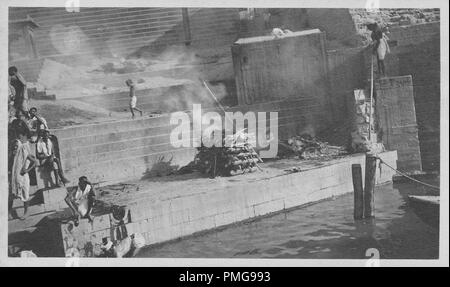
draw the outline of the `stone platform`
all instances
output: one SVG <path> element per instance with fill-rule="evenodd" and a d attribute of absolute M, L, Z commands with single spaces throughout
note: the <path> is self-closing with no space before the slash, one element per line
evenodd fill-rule
<path fill-rule="evenodd" d="M 126 212 L 123 222 L 118 222 L 109 211 L 97 212 L 92 224 L 83 219 L 78 227 L 74 226 L 67 208 L 48 214 L 38 214 L 39 220 L 33 220 L 34 215 L 24 221 L 13 220 L 9 222 L 9 236 L 19 242 L 21 232 L 28 232 L 27 242 L 40 243 L 36 253 L 41 256 L 64 256 L 68 254 L 79 254 L 83 256 L 92 256 L 104 239 L 115 240 L 134 233 L 142 234 L 148 244 L 161 243 L 216 228 L 297 207 L 348 193 L 353 191 L 351 168 L 351 164 L 361 164 L 364 173 L 365 154 L 355 154 L 331 160 L 303 161 L 296 159 L 288 159 L 269 161 L 262 164 L 263 171 L 231 177 L 210 179 L 196 173 L 158 177 L 104 186 L 97 188 L 97 195 L 103 206 L 125 206 Z M 383 166 L 377 169 L 377 185 L 391 181 L 394 172 Z M 381 159 L 396 168 L 397 155 L 396 150 L 380 154 Z M 62 190 L 56 189 L 55 198 L 61 198 Z M 64 207 L 57 202 L 52 202 L 53 206 Z M 297 167 L 300 171 L 292 172 L 293 167 Z M 32 250 L 34 246 L 26 246 Z"/>

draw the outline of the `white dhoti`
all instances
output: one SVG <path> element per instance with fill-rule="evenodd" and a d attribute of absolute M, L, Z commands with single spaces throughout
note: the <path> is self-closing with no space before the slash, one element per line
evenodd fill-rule
<path fill-rule="evenodd" d="M 130 108 L 136 108 L 137 98 L 136 96 L 132 96 L 130 100 Z"/>
<path fill-rule="evenodd" d="M 386 39 L 383 37 L 380 41 L 380 43 L 377 49 L 377 56 L 378 60 L 384 60 L 385 57 L 387 53 L 390 53 L 390 49 Z"/>
<path fill-rule="evenodd" d="M 28 173 L 21 175 L 21 171 L 24 167 L 26 169 L 30 165 L 30 161 L 28 160 L 28 156 L 30 153 L 30 147 L 28 143 L 21 143 L 17 149 L 17 152 L 15 156 L 12 170 L 11 179 L 11 184 L 12 192 L 14 193 L 24 202 L 29 200 L 30 181 Z"/>

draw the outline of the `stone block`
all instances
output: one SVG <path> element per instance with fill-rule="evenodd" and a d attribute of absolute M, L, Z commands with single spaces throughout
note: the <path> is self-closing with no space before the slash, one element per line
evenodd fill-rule
<path fill-rule="evenodd" d="M 46 189 L 42 190 L 43 199 L 44 203 L 44 207 L 46 211 L 57 210 L 67 207 L 67 203 L 66 205 L 64 198 L 65 199 L 67 195 L 67 189 L 64 187 L 60 187 L 56 188 Z"/>

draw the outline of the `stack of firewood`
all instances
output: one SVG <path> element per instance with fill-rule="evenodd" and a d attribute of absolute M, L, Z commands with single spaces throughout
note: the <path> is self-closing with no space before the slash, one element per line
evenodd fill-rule
<path fill-rule="evenodd" d="M 223 137 L 222 145 L 214 145 L 210 147 L 206 147 L 202 142 L 202 146 L 198 149 L 198 153 L 195 160 L 195 164 L 197 169 L 213 178 L 217 176 L 231 176 L 246 173 L 254 172 L 259 168 L 258 164 L 261 160 L 250 142 L 247 134 L 242 132 L 229 137 Z"/>
<path fill-rule="evenodd" d="M 300 136 L 294 136 L 288 139 L 287 143 L 281 144 L 295 154 L 301 159 L 316 159 L 326 157 L 331 157 L 341 155 L 346 153 L 346 152 L 344 147 L 336 146 L 329 145 L 327 142 L 323 142 L 314 137 L 307 134 L 304 134 Z"/>

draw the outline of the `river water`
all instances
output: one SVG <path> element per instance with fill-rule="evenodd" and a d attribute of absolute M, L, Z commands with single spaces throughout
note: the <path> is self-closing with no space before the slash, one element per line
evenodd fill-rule
<path fill-rule="evenodd" d="M 353 197 L 351 193 L 337 198 L 244 223 L 233 225 L 222 230 L 212 231 L 198 236 L 185 238 L 178 241 L 144 248 L 136 257 L 179 258 L 286 258 L 309 259 L 365 259 L 366 249 L 377 248 L 381 259 L 437 259 L 439 252 L 439 229 L 429 225 L 416 215 L 407 197 L 409 195 L 437 195 L 436 191 L 414 183 L 390 183 L 376 188 L 375 199 L 375 219 L 355 221 L 353 217 Z M 437 178 L 426 181 L 439 186 Z"/>

